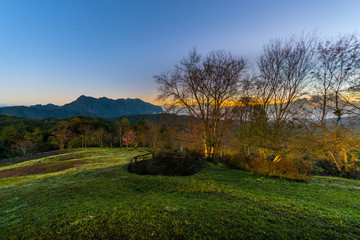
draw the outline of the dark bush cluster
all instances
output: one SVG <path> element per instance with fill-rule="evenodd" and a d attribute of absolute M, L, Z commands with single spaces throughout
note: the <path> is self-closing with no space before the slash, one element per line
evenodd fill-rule
<path fill-rule="evenodd" d="M 348 171 L 345 170 L 345 167 L 342 167 L 342 171 L 339 171 L 334 163 L 329 161 L 325 159 L 318 159 L 320 160 L 316 160 L 311 169 L 311 175 L 329 176 L 347 178 L 360 180 L 360 162 L 357 161 L 352 163 L 349 167 Z"/>
<path fill-rule="evenodd" d="M 192 175 L 198 172 L 204 168 L 204 163 L 202 160 L 201 155 L 194 153 L 187 153 L 165 152 L 156 152 L 153 159 L 145 160 L 133 163 L 128 166 L 129 172 L 136 173 L 142 175 L 155 175 L 178 176 L 185 176 Z"/>

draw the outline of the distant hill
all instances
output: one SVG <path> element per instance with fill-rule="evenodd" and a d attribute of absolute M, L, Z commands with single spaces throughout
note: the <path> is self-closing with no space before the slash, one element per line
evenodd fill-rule
<path fill-rule="evenodd" d="M 43 105 L 35 105 L 27 107 L 25 106 L 0 107 L 0 114 L 27 118 L 28 119 L 33 119 L 56 118 L 61 119 L 81 115 L 91 117 L 110 118 L 114 118 L 125 115 L 150 114 L 162 113 L 163 111 L 161 107 L 145 102 L 140 99 L 110 99 L 105 97 L 99 98 L 95 98 L 81 95 L 79 98 L 72 102 L 61 106 L 51 104 Z"/>

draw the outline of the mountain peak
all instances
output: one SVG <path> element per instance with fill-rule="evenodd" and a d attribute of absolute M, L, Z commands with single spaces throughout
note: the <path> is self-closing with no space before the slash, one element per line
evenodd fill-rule
<path fill-rule="evenodd" d="M 78 97 L 75 101 L 77 100 L 88 99 L 96 99 L 93 97 L 82 95 Z"/>

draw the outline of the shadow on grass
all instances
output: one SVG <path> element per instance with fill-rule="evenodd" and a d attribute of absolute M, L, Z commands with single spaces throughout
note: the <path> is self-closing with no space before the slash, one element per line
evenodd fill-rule
<path fill-rule="evenodd" d="M 53 151 L 40 153 L 37 153 L 25 156 L 15 158 L 5 159 L 0 159 L 0 167 L 3 166 L 7 166 L 12 165 L 23 162 L 36 159 L 63 154 L 71 152 L 73 150 L 57 150 Z"/>

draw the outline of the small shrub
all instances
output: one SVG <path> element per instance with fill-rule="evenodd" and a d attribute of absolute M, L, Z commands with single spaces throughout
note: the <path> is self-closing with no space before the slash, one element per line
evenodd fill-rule
<path fill-rule="evenodd" d="M 83 140 L 84 136 L 78 136 L 72 139 L 67 143 L 67 147 L 70 149 L 72 149 L 81 148 L 83 145 Z"/>
<path fill-rule="evenodd" d="M 351 179 L 360 180 L 360 169 L 359 162 L 353 162 L 353 163 L 349 165 L 349 167 L 348 172 L 345 171 L 345 167 L 344 166 L 342 173 L 341 171 L 340 177 L 348 178 Z"/>

